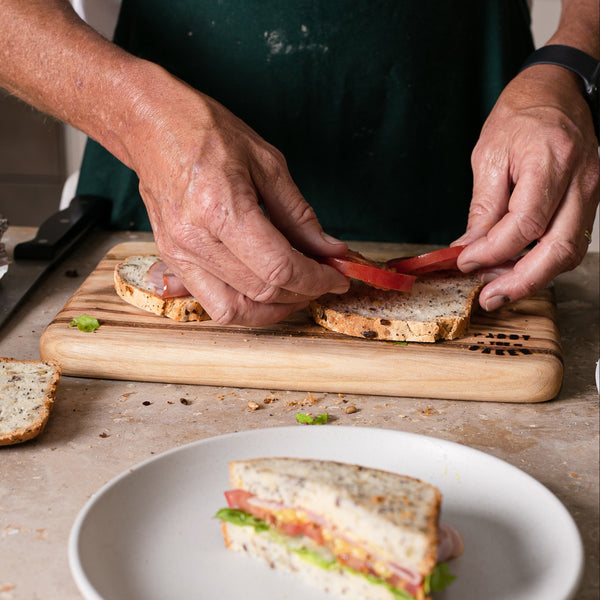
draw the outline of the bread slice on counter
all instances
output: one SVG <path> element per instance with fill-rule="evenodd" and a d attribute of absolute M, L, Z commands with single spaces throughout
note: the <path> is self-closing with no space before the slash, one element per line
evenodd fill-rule
<path fill-rule="evenodd" d="M 454 271 L 446 271 L 419 276 L 410 292 L 399 292 L 374 288 L 353 280 L 350 291 L 343 295 L 327 294 L 310 303 L 309 311 L 316 323 L 328 329 L 347 335 L 369 339 L 420 342 L 433 342 L 444 339 L 450 340 L 463 336 L 468 329 L 470 318 L 482 284 L 475 274 L 464 274 Z"/>
<path fill-rule="evenodd" d="M 0 357 L 0 446 L 16 444 L 30 440 L 38 436 L 43 430 L 47 423 L 54 403 L 57 387 L 61 374 L 61 367 L 53 361 L 29 360 L 19 360 L 12 358 Z"/>
<path fill-rule="evenodd" d="M 200 321 L 209 319 L 209 315 L 204 310 L 200 304 L 194 297 L 190 296 L 171 298 L 161 298 L 152 291 L 146 281 L 146 274 L 153 263 L 162 259 L 155 255 L 147 255 L 143 256 L 132 256 L 117 265 L 114 272 L 114 284 L 117 294 L 125 301 L 141 309 L 178 321 Z"/>

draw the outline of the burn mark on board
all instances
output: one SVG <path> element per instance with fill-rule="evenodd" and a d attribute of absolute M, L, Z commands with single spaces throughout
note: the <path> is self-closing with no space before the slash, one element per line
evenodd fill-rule
<path fill-rule="evenodd" d="M 469 351 L 478 352 L 485 355 L 508 356 L 530 355 L 534 353 L 532 350 L 524 346 L 523 342 L 529 341 L 531 336 L 526 334 L 484 333 L 475 333 L 472 337 L 480 337 L 481 339 L 468 347 Z"/>

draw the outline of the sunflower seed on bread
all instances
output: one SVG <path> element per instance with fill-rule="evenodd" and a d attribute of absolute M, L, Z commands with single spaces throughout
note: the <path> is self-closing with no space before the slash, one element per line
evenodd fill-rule
<path fill-rule="evenodd" d="M 343 295 L 327 294 L 311 302 L 309 311 L 316 323 L 330 330 L 352 336 L 368 339 L 421 342 L 434 342 L 441 339 L 451 340 L 463 336 L 468 328 L 472 311 L 482 285 L 476 275 L 452 271 L 420 275 L 410 292 L 400 292 L 377 289 L 353 280 L 350 291 Z"/>
<path fill-rule="evenodd" d="M 141 256 L 132 256 L 117 264 L 114 271 L 114 286 L 117 293 L 123 300 L 139 308 L 153 313 L 160 316 L 165 316 L 176 321 L 200 321 L 208 319 L 208 315 L 198 301 L 192 296 L 169 298 L 162 298 L 154 293 L 147 281 L 147 273 L 151 266 L 157 261 L 161 260 L 159 256 L 145 255 Z"/>
<path fill-rule="evenodd" d="M 57 387 L 61 374 L 61 367 L 53 361 L 29 360 L 19 360 L 12 358 L 0 357 L 0 446 L 21 443 L 37 437 L 43 430 L 47 423 L 54 403 Z"/>

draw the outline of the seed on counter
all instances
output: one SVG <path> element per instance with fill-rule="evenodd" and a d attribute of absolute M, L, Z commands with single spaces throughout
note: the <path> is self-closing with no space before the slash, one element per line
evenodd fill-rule
<path fill-rule="evenodd" d="M 103 438 L 107 438 L 111 435 L 105 431 L 104 431 L 99 434 L 99 437 Z"/>
<path fill-rule="evenodd" d="M 358 410 L 355 405 L 351 404 L 350 404 L 344 408 L 344 412 L 347 414 L 349 414 L 356 413 Z"/>
<path fill-rule="evenodd" d="M 262 407 L 258 403 L 252 400 L 249 400 L 247 404 L 248 408 L 254 411 L 259 409 Z"/>
<path fill-rule="evenodd" d="M 182 397 L 181 399 L 180 397 L 180 403 L 184 405 L 190 405 L 192 404 L 191 400 Z"/>
<path fill-rule="evenodd" d="M 153 403 L 147 400 L 145 401 L 144 401 L 141 403 L 145 406 L 148 406 L 152 404 Z"/>

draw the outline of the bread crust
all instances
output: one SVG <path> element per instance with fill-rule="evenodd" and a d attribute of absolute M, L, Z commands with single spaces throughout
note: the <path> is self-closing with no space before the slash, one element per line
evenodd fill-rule
<path fill-rule="evenodd" d="M 128 280 L 125 272 L 127 267 L 134 265 L 136 261 L 140 263 L 140 276 L 143 276 L 142 269 L 155 261 L 160 260 L 159 256 L 132 256 L 117 264 L 114 271 L 114 286 L 117 294 L 125 301 L 143 310 L 181 322 L 192 321 L 202 321 L 210 318 L 201 305 L 194 297 L 190 296 L 174 298 L 162 298 L 132 281 Z"/>
<path fill-rule="evenodd" d="M 11 445 L 28 441 L 40 435 L 48 422 L 55 401 L 56 391 L 61 375 L 61 367 L 55 361 L 23 360 L 7 357 L 0 357 L 0 446 Z"/>
<path fill-rule="evenodd" d="M 353 281 L 350 291 L 343 295 L 327 294 L 311 302 L 309 306 L 309 312 L 316 323 L 327 329 L 350 336 L 370 339 L 396 341 L 431 342 L 456 339 L 465 335 L 468 329 L 472 312 L 482 284 L 476 276 L 452 272 L 422 276 L 417 280 L 411 292 L 398 292 L 390 290 L 381 290 Z"/>

